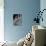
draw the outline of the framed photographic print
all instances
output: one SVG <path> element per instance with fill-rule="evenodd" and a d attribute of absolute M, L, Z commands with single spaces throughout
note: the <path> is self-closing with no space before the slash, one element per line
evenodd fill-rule
<path fill-rule="evenodd" d="M 21 25 L 22 23 L 22 14 L 13 14 L 13 25 Z"/>

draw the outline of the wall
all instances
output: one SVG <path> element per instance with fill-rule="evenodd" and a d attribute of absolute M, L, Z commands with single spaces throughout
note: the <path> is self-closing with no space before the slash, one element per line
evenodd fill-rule
<path fill-rule="evenodd" d="M 36 17 L 35 11 L 36 13 L 38 9 L 39 12 L 40 6 L 40 0 L 5 0 L 4 3 L 5 1 L 4 5 L 5 3 L 4 12 L 4 24 L 5 28 L 4 26 L 5 30 L 4 28 L 5 33 L 4 31 L 5 35 L 5 40 L 10 41 L 17 41 L 21 38 L 25 36 L 31 29 L 32 27 L 32 23 L 34 22 L 32 22 L 34 18 L 35 17 Z M 13 26 L 13 24 L 12 17 L 14 13 L 17 14 L 15 13 L 19 14 L 18 13 L 22 14 L 22 26 Z"/>
<path fill-rule="evenodd" d="M 46 0 L 41 0 L 40 3 L 40 7 L 41 11 L 44 9 L 46 9 L 46 5 L 45 7 L 46 3 Z M 42 18 L 43 16 L 43 23 L 41 20 L 40 25 L 46 26 L 46 11 L 44 11 L 43 14 Z"/>

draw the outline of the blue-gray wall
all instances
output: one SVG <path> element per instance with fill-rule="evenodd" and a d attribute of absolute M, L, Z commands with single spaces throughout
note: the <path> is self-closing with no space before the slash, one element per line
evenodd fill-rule
<path fill-rule="evenodd" d="M 46 10 L 43 12 L 42 18 L 43 16 L 43 23 L 41 20 L 40 25 L 45 26 L 46 26 Z M 46 4 L 46 0 L 41 0 L 40 3 L 40 10 L 43 11 L 41 10 L 46 9 Z"/>
<path fill-rule="evenodd" d="M 5 19 L 4 18 L 5 24 L 4 22 L 5 30 L 4 28 L 5 32 L 5 40 L 10 41 L 17 41 L 21 38 L 25 36 L 31 29 L 32 27 L 32 23 L 34 22 L 32 22 L 34 18 L 35 17 L 36 17 L 35 11 L 36 12 L 39 8 L 40 10 L 40 0 L 5 0 L 4 3 L 5 1 L 5 5 L 4 9 L 5 7 L 4 11 L 4 15 Z M 22 26 L 13 26 L 13 22 L 12 17 L 14 13 L 17 14 L 15 13 L 19 14 L 18 13 L 22 14 Z"/>

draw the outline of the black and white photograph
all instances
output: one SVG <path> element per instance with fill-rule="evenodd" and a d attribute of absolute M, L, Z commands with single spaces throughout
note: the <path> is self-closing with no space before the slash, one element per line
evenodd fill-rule
<path fill-rule="evenodd" d="M 22 23 L 22 14 L 13 14 L 13 25 L 21 25 Z"/>

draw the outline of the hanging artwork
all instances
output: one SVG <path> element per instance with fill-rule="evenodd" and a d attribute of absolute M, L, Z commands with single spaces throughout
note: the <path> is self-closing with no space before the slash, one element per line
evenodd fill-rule
<path fill-rule="evenodd" d="M 22 14 L 13 14 L 13 25 L 21 25 L 22 23 Z"/>

